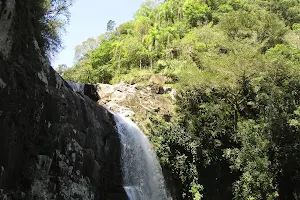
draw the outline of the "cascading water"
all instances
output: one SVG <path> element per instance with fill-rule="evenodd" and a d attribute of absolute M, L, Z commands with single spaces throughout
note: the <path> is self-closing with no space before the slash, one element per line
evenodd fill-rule
<path fill-rule="evenodd" d="M 74 92 L 78 92 L 84 94 L 84 85 L 74 82 L 70 81 L 66 81 L 73 90 Z"/>
<path fill-rule="evenodd" d="M 140 129 L 129 119 L 115 114 L 115 118 L 116 124 L 120 138 L 121 142 L 121 154 L 122 156 L 121 161 L 123 174 L 124 184 L 124 188 L 128 196 L 129 200 L 166 200 L 168 199 L 161 168 L 156 156 L 156 154 L 152 148 L 150 142 Z"/>

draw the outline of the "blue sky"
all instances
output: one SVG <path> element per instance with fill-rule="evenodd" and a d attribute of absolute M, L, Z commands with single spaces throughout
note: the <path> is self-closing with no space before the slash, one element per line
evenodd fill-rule
<path fill-rule="evenodd" d="M 64 49 L 54 58 L 51 65 L 55 68 L 60 64 L 65 64 L 69 67 L 73 66 L 74 51 L 75 47 L 80 44 L 87 39 L 91 37 L 96 37 L 105 32 L 107 23 L 110 20 L 114 20 L 117 25 L 132 19 L 134 14 L 139 8 L 143 0 L 75 0 L 75 3 L 72 8 L 70 8 L 71 15 L 71 19 L 70 23 L 67 27 L 67 33 L 63 37 L 63 41 Z"/>

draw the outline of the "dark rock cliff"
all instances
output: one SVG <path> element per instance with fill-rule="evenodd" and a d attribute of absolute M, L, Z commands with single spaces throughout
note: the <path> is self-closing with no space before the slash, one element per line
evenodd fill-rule
<path fill-rule="evenodd" d="M 29 16 L 28 0 L 0 0 L 0 199 L 120 199 L 125 198 L 121 189 L 122 182 L 120 166 L 120 146 L 118 136 L 116 132 L 113 116 L 106 110 L 88 97 L 75 92 L 71 88 L 50 66 L 48 60 L 43 57 L 35 40 Z"/>

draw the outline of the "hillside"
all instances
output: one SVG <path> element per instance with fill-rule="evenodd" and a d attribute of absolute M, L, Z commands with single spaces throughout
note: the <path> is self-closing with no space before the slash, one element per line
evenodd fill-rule
<path fill-rule="evenodd" d="M 209 199 L 213 200 L 236 199 L 268 199 L 295 200 L 300 198 L 300 79 L 300 3 L 296 0 L 204 0 L 167 0 L 161 3 L 146 1 L 135 14 L 134 20 L 114 28 L 112 20 L 108 25 L 108 31 L 97 38 L 91 38 L 77 46 L 75 54 L 76 65 L 69 69 L 57 69 L 64 79 L 82 83 L 95 83 L 116 84 L 120 82 L 139 84 L 146 88 L 149 80 L 154 74 L 165 77 L 165 81 L 157 86 L 174 88 L 177 93 L 176 101 L 170 101 L 169 117 L 165 118 L 164 114 L 136 112 L 133 118 L 146 132 L 156 150 L 165 171 L 175 188 L 174 196 L 178 199 Z M 122 103 L 136 108 L 140 106 L 136 101 Z M 170 100 L 169 94 L 164 94 L 161 101 Z"/>

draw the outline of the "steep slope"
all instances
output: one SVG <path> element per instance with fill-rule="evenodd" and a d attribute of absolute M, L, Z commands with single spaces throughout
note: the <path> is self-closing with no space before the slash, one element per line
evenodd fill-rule
<path fill-rule="evenodd" d="M 30 15 L 28 7 L 29 0 L 19 1 L 8 0 L 0 2 L 0 128 L 0 199 L 120 199 L 124 198 L 121 186 L 122 181 L 120 165 L 120 146 L 114 123 L 113 116 L 106 110 L 91 100 L 87 96 L 74 93 L 68 84 L 51 68 L 47 59 L 42 56 L 33 36 L 33 28 L 30 22 Z"/>

